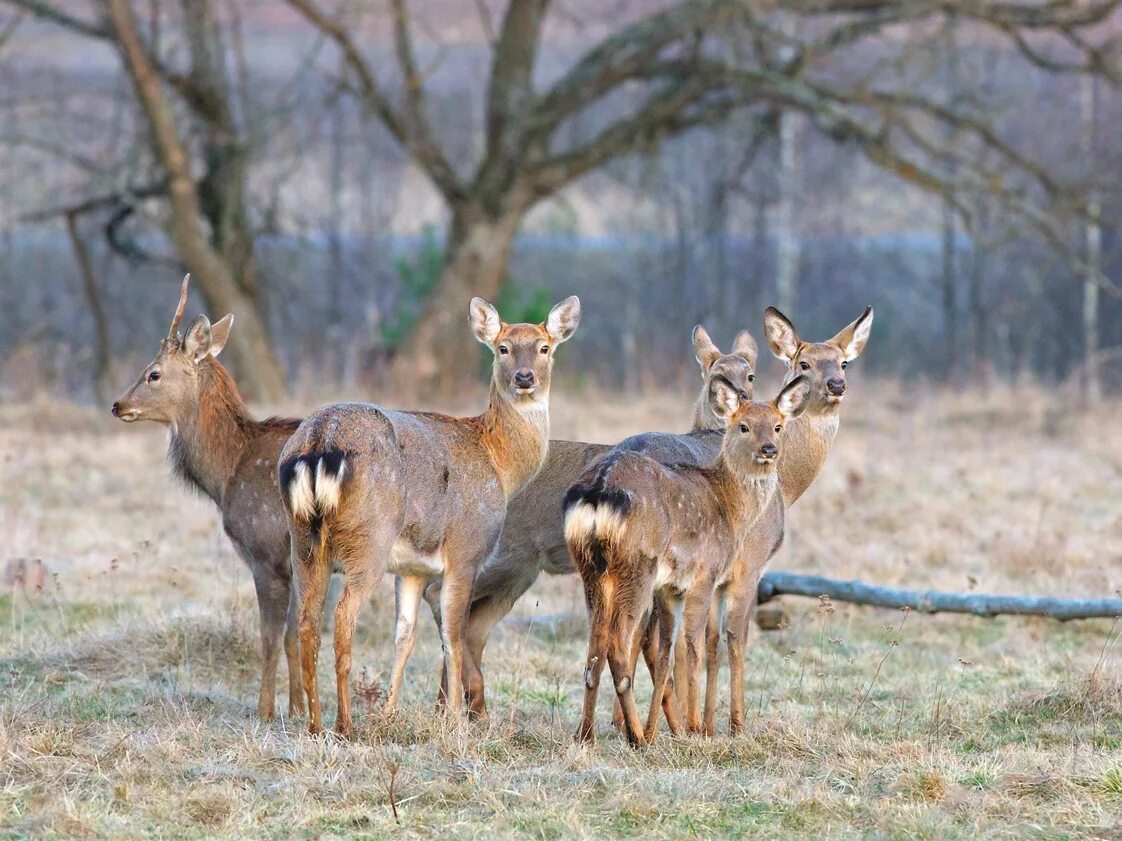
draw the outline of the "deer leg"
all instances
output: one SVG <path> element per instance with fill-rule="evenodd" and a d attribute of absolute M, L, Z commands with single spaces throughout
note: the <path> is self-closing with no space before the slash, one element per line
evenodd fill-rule
<path fill-rule="evenodd" d="M 429 606 L 439 635 L 443 638 L 442 629 L 441 600 L 442 586 L 443 582 L 439 579 L 435 579 L 427 584 L 423 590 L 423 597 Z M 448 688 L 447 683 L 447 665 L 442 656 L 440 678 L 435 705 L 435 709 L 438 714 L 443 712 L 446 702 Z M 395 594 L 399 595 L 397 590 Z"/>
<path fill-rule="evenodd" d="M 755 601 L 755 593 L 753 588 L 752 596 L 734 600 L 731 604 L 727 624 L 727 635 L 730 676 L 730 706 L 729 735 L 736 736 L 742 731 L 744 720 L 744 658 L 750 617 Z"/>
<path fill-rule="evenodd" d="M 590 632 L 584 679 L 585 688 L 581 721 L 575 736 L 576 741 L 595 744 L 595 714 L 600 679 L 606 662 L 610 635 L 608 608 L 598 580 L 592 581 L 584 580 L 585 591 L 589 612 Z"/>
<path fill-rule="evenodd" d="M 293 569 L 293 583 L 296 587 L 299 606 L 299 645 L 301 662 L 302 680 L 308 703 L 309 723 L 309 733 L 315 735 L 323 732 L 322 712 L 318 692 L 317 671 L 324 598 L 331 569 L 327 558 L 321 558 L 319 548 L 307 537 L 294 537 L 292 541 Z"/>
<path fill-rule="evenodd" d="M 673 657 L 672 677 L 670 685 L 679 709 L 688 711 L 688 676 L 687 653 L 685 645 L 676 645 Z M 679 635 L 682 630 L 679 626 Z"/>
<path fill-rule="evenodd" d="M 299 601 L 297 597 L 297 588 L 294 580 L 288 583 L 288 603 L 284 634 L 284 644 L 289 680 L 289 716 L 303 715 L 305 710 L 303 684 L 300 671 L 299 622 Z"/>
<path fill-rule="evenodd" d="M 356 564 L 353 569 L 347 569 L 343 591 L 335 610 L 334 634 L 335 666 L 337 683 L 338 711 L 335 727 L 336 734 L 344 738 L 352 738 L 353 732 L 350 685 L 350 676 L 352 661 L 352 645 L 358 612 L 369 599 L 380 576 L 380 572 Z"/>
<path fill-rule="evenodd" d="M 385 707 L 386 715 L 392 714 L 398 706 L 403 680 L 405 666 L 414 649 L 419 605 L 427 580 L 419 576 L 399 576 L 396 582 L 397 606 L 395 641 L 395 654 L 389 694 Z"/>
<path fill-rule="evenodd" d="M 719 644 L 727 619 L 727 595 L 724 588 L 720 588 L 714 594 L 706 627 L 706 678 L 703 731 L 705 735 L 711 737 L 716 735 L 715 717 L 718 691 L 719 671 Z"/>
<path fill-rule="evenodd" d="M 638 659 L 641 653 L 648 669 L 648 674 L 653 677 L 655 662 L 657 657 L 658 629 L 657 613 L 653 610 L 648 612 L 642 624 L 643 630 L 642 635 L 636 635 L 631 657 L 631 675 L 637 674 Z M 620 733 L 625 733 L 624 716 L 618 697 L 614 702 L 613 709 L 613 727 Z"/>
<path fill-rule="evenodd" d="M 609 638 L 608 655 L 608 662 L 613 678 L 617 695 L 624 717 L 624 731 L 632 747 L 640 747 L 646 744 L 641 720 L 634 697 L 632 661 L 631 657 L 636 643 L 635 638 L 638 632 L 642 616 L 637 616 L 627 610 L 627 606 L 618 605 L 618 595 L 613 620 L 614 629 Z"/>
<path fill-rule="evenodd" d="M 441 632 L 447 676 L 446 706 L 445 715 L 455 721 L 463 708 L 464 694 L 464 641 L 468 612 L 470 608 L 476 563 L 466 563 L 449 569 L 450 565 L 446 562 L 446 570 L 441 592 Z"/>
<path fill-rule="evenodd" d="M 669 703 L 671 712 L 666 716 L 672 728 L 680 728 L 673 693 L 668 692 L 668 683 L 670 676 L 670 667 L 683 606 L 681 598 L 660 590 L 655 596 L 655 611 L 658 616 L 659 638 L 658 651 L 652 678 L 653 688 L 644 736 L 647 743 L 652 743 L 657 739 L 660 714 Z"/>
<path fill-rule="evenodd" d="M 262 666 L 257 713 L 262 720 L 272 720 L 275 712 L 275 684 L 282 639 L 284 635 L 289 599 L 287 582 L 270 570 L 258 567 L 254 572 L 254 581 L 259 608 Z"/>
<path fill-rule="evenodd" d="M 695 586 L 687 595 L 683 615 L 682 631 L 685 645 L 678 645 L 686 651 L 686 726 L 689 733 L 698 734 L 703 732 L 701 712 L 700 685 L 701 659 L 702 647 L 705 642 L 707 623 L 710 617 L 712 586 Z"/>
<path fill-rule="evenodd" d="M 488 715 L 485 700 L 485 683 L 482 669 L 483 653 L 490 634 L 495 626 L 511 609 L 514 602 L 505 597 L 493 597 L 474 602 L 468 617 L 466 637 L 465 674 L 466 693 L 469 715 L 477 719 L 485 719 Z"/>

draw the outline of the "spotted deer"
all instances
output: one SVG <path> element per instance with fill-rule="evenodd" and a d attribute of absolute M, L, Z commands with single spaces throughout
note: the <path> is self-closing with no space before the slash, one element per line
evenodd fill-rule
<path fill-rule="evenodd" d="M 740 545 L 778 490 L 777 464 L 785 425 L 803 411 L 810 392 L 806 378 L 795 378 L 769 403 L 748 401 L 722 378 L 710 382 L 710 404 L 727 425 L 718 457 L 709 465 L 664 465 L 641 453 L 614 451 L 590 466 L 565 497 L 565 538 L 583 582 L 590 619 L 590 637 L 585 674 L 585 697 L 578 739 L 591 743 L 595 738 L 595 710 L 600 676 L 606 661 L 610 667 L 629 743 L 638 747 L 655 741 L 661 707 L 673 732 L 682 731 L 673 693 L 666 692 L 672 653 L 681 628 L 689 669 L 688 698 L 698 695 L 697 680 L 707 616 L 715 587 L 738 556 Z M 640 623 L 649 609 L 658 616 L 659 647 L 653 671 L 653 692 L 645 728 L 640 721 L 633 694 L 632 652 Z"/>
<path fill-rule="evenodd" d="M 561 499 L 592 461 L 614 448 L 610 445 L 551 440 L 548 458 L 539 475 L 511 500 L 497 550 L 485 560 L 476 578 L 466 634 L 465 688 L 470 712 L 477 717 L 487 715 L 482 667 L 484 648 L 493 629 L 543 571 L 551 575 L 567 575 L 576 571 L 566 546 Z M 624 440 L 616 448 L 646 453 L 660 462 L 702 464 L 711 461 L 719 451 L 725 423 L 713 410 L 708 399 L 710 382 L 722 377 L 748 399 L 752 396 L 758 345 L 746 330 L 736 335 L 730 352 L 723 353 L 700 324 L 692 331 L 692 347 L 702 375 L 703 385 L 694 406 L 691 432 L 686 434 L 644 433 Z M 439 622 L 440 585 L 435 581 L 424 594 Z"/>
<path fill-rule="evenodd" d="M 730 673 L 730 708 L 729 731 L 732 736 L 742 731 L 744 714 L 743 666 L 750 614 L 755 604 L 759 579 L 782 544 L 785 528 L 785 507 L 794 504 L 814 481 L 824 465 L 839 428 L 841 407 L 847 392 L 847 366 L 862 353 L 870 334 L 874 314 L 871 305 L 855 320 L 826 342 L 810 342 L 800 339 L 792 322 L 772 306 L 765 311 L 765 337 L 770 351 L 787 366 L 786 383 L 799 378 L 808 381 L 810 397 L 804 412 L 788 424 L 777 468 L 781 493 L 773 498 L 744 543 L 739 557 L 717 590 L 706 632 L 706 686 L 703 730 L 708 735 L 715 733 L 719 644 L 722 636 L 726 638 Z M 675 689 L 680 703 L 688 703 L 682 677 L 688 665 L 679 656 L 675 671 Z M 689 715 L 696 728 L 698 711 L 694 705 Z"/>
<path fill-rule="evenodd" d="M 204 314 L 193 319 L 183 335 L 179 331 L 188 296 L 189 275 L 183 280 L 179 302 L 167 334 L 153 360 L 143 370 L 139 378 L 112 406 L 112 414 L 125 422 L 150 421 L 169 427 L 168 457 L 176 476 L 192 489 L 208 497 L 219 507 L 224 528 L 241 559 L 249 566 L 257 594 L 263 662 L 257 712 L 265 720 L 274 716 L 275 683 L 282 638 L 288 666 L 290 715 L 303 713 L 303 692 L 300 674 L 294 610 L 290 610 L 290 570 L 288 528 L 275 477 L 275 466 L 282 447 L 301 422 L 296 419 L 253 420 L 232 378 L 217 359 L 228 339 L 235 318 L 231 313 L 212 325 Z"/>
<path fill-rule="evenodd" d="M 292 538 L 292 563 L 300 601 L 300 638 L 303 680 L 308 699 L 310 733 L 324 729 L 317 686 L 318 629 L 324 591 L 333 560 L 344 573 L 345 586 L 335 612 L 335 666 L 338 694 L 337 734 L 347 737 L 353 732 L 349 681 L 352 641 L 357 613 L 386 569 L 399 577 L 395 656 L 386 711 L 392 712 L 399 701 L 406 663 L 414 647 L 417 610 L 426 584 L 438 578 L 442 583 L 440 606 L 444 663 L 449 686 L 462 687 L 463 639 L 476 571 L 498 542 L 510 498 L 537 474 L 548 454 L 549 394 L 555 348 L 574 334 L 580 319 L 580 301 L 572 296 L 553 307 L 544 324 L 505 324 L 490 304 L 476 297 L 469 306 L 469 321 L 476 338 L 495 353 L 488 406 L 483 415 L 467 418 L 392 410 L 369 404 L 337 404 L 315 411 L 300 425 L 283 450 L 278 473 Z M 462 691 L 448 694 L 447 712 L 451 717 L 462 709 Z"/>

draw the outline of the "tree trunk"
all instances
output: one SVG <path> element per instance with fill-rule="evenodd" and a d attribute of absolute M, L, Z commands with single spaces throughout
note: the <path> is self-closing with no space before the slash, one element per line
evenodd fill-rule
<path fill-rule="evenodd" d="M 231 333 L 229 355 L 241 387 L 249 396 L 265 400 L 276 400 L 285 393 L 285 378 L 268 336 L 264 320 L 255 300 L 246 294 L 232 269 L 208 238 L 201 223 L 202 209 L 187 150 L 180 136 L 160 79 L 149 59 L 128 0 L 106 0 L 106 11 L 117 36 L 119 49 L 151 131 L 153 147 L 169 179 L 168 197 L 171 213 L 170 234 L 182 259 L 196 280 L 212 316 L 221 318 L 227 311 L 236 313 L 239 325 Z"/>
<path fill-rule="evenodd" d="M 478 296 L 492 301 L 498 293 L 505 277 L 514 239 L 523 215 L 521 211 L 509 211 L 498 217 L 488 214 L 475 206 L 454 206 L 444 264 L 437 282 L 425 302 L 412 334 L 395 357 L 393 375 L 397 388 L 405 394 L 416 394 L 422 389 L 435 387 L 443 393 L 454 393 L 478 377 L 479 348 L 467 322 L 468 304 L 472 297 Z"/>
<path fill-rule="evenodd" d="M 1102 392 L 1099 359 L 1099 311 L 1100 281 L 1102 273 L 1102 242 L 1100 220 L 1101 204 L 1097 190 L 1091 188 L 1087 203 L 1087 220 L 1085 224 L 1086 264 L 1083 287 L 1083 306 L 1082 310 L 1084 367 L 1083 381 L 1085 402 L 1089 406 L 1094 406 L 1100 401 Z M 1082 141 L 1085 161 L 1090 172 L 1087 183 L 1093 183 L 1096 171 L 1095 161 L 1096 151 L 1096 112 L 1097 108 L 1095 82 L 1092 76 L 1083 76 L 1081 93 Z"/>
<path fill-rule="evenodd" d="M 799 188 L 798 184 L 799 166 L 797 151 L 800 115 L 790 111 L 785 111 L 780 115 L 779 144 L 778 198 L 775 223 L 777 246 L 776 289 L 778 308 L 789 317 L 796 317 L 797 284 L 800 260 L 800 245 L 796 228 L 795 203 Z"/>

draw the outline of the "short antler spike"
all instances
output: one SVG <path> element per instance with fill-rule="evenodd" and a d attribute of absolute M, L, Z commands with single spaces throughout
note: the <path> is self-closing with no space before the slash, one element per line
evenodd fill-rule
<path fill-rule="evenodd" d="M 168 335 L 168 339 L 172 341 L 177 341 L 179 328 L 184 312 L 188 295 L 188 289 L 190 278 L 189 272 L 183 278 L 180 299 L 174 316 L 171 323 Z"/>

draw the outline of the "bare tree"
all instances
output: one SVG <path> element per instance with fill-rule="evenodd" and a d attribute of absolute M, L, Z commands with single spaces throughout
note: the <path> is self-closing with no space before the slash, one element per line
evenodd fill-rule
<path fill-rule="evenodd" d="M 397 367 L 412 381 L 453 386 L 476 358 L 458 321 L 470 294 L 493 295 L 501 285 L 518 227 L 531 206 L 605 163 L 697 126 L 722 122 L 734 111 L 760 114 L 764 108 L 806 115 L 810 123 L 839 142 L 859 144 L 874 163 L 926 189 L 957 198 L 1004 184 L 1018 211 L 1040 226 L 1051 223 L 1039 200 L 1058 200 L 1064 189 L 1040 166 L 1003 138 L 977 109 L 956 108 L 885 73 L 837 73 L 837 68 L 871 42 L 901 25 L 920 32 L 945 15 L 1004 40 L 1032 66 L 1055 72 L 1114 73 L 1112 48 L 1097 35 L 1119 1 L 1037 3 L 1012 0 L 792 0 L 778 14 L 772 6 L 721 0 L 691 0 L 639 15 L 586 50 L 553 82 L 541 90 L 534 81 L 549 0 L 509 0 L 492 37 L 482 153 L 464 174 L 431 129 L 423 70 L 419 65 L 407 0 L 390 0 L 400 95 L 364 52 L 352 17 L 324 9 L 316 0 L 286 0 L 337 46 L 346 68 L 348 86 L 416 162 L 447 201 L 451 214 L 445 265 Z M 961 141 L 953 155 L 943 155 L 940 128 L 952 123 Z M 981 147 L 996 149 L 996 169 L 979 166 L 974 154 Z"/>
<path fill-rule="evenodd" d="M 236 114 L 234 82 L 228 77 L 228 51 L 210 0 L 179 0 L 183 40 L 187 49 L 187 67 L 178 69 L 161 56 L 159 3 L 150 7 L 154 18 L 142 29 L 128 0 L 106 0 L 98 4 L 104 15 L 88 20 L 70 12 L 71 6 L 40 0 L 2 0 L 6 4 L 60 26 L 73 33 L 112 44 L 120 56 L 148 134 L 151 149 L 159 170 L 148 184 L 130 186 L 65 209 L 65 214 L 112 211 L 116 222 L 106 226 L 111 245 L 121 246 L 114 235 L 134 212 L 139 199 L 158 198 L 167 204 L 168 233 L 182 262 L 196 278 L 210 311 L 238 313 L 239 327 L 231 337 L 230 350 L 240 383 L 254 396 L 272 400 L 284 392 L 285 378 L 272 346 L 264 315 L 246 196 L 251 143 Z"/>

